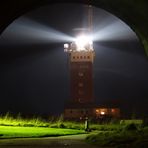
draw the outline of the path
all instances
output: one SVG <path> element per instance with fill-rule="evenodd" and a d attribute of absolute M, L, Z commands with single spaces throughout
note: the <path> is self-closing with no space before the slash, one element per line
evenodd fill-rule
<path fill-rule="evenodd" d="M 0 139 L 0 148 L 98 148 L 98 147 L 87 144 L 84 140 L 86 136 L 86 135 L 82 134 L 84 135 L 79 135 L 65 136 L 57 137 L 41 138 L 28 138 L 12 139 Z"/>

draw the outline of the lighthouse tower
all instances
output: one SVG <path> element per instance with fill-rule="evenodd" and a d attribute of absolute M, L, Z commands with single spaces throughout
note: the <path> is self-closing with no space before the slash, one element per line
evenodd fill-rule
<path fill-rule="evenodd" d="M 93 47 L 93 43 L 91 38 L 89 35 L 85 35 L 83 34 L 78 37 L 70 44 L 64 44 L 64 51 L 68 53 L 69 60 L 70 76 L 70 91 L 71 89 L 70 98 L 70 102 L 66 105 L 64 116 L 68 118 L 76 118 L 89 116 L 89 114 L 93 114 L 91 112 L 92 107 L 94 104 L 93 85 L 93 65 L 94 57 L 95 53 Z"/>
<path fill-rule="evenodd" d="M 64 46 L 69 48 L 65 48 L 65 51 L 68 52 L 69 56 L 70 75 L 71 99 L 72 103 L 77 104 L 85 104 L 92 103 L 94 102 L 93 93 L 93 73 L 92 68 L 93 70 L 94 53 L 93 44 L 91 38 L 86 36 L 81 36 L 77 38 L 76 38 L 75 42 L 71 43 L 71 45 L 70 46 L 66 45 Z"/>
<path fill-rule="evenodd" d="M 83 28 L 83 30 L 87 30 L 82 34 L 74 39 L 71 44 L 64 44 L 64 51 L 67 52 L 68 56 L 69 67 L 70 73 L 70 97 L 69 101 L 66 105 L 64 111 L 64 118 L 77 120 L 80 119 L 91 118 L 95 119 L 110 118 L 119 118 L 120 116 L 120 109 L 116 107 L 108 106 L 97 106 L 95 105 L 94 94 L 93 87 L 94 89 L 93 82 L 93 65 L 95 54 L 95 52 L 93 46 L 93 41 L 91 35 L 92 35 L 93 25 L 93 14 L 92 7 L 93 6 L 89 5 L 87 6 L 88 10 L 88 26 L 87 28 Z"/>
<path fill-rule="evenodd" d="M 88 15 L 87 13 L 88 19 L 88 27 L 84 29 L 88 31 L 75 38 L 75 40 L 70 44 L 64 44 L 64 51 L 68 53 L 69 60 L 70 78 L 70 101 L 65 108 L 64 112 L 64 116 L 68 118 L 79 118 L 88 117 L 90 114 L 92 117 L 92 110 L 94 107 L 94 102 L 93 83 L 93 64 L 95 52 L 94 51 L 92 37 L 91 38 L 92 30 L 92 7 L 93 6 L 89 5 L 87 6 L 88 10 Z"/>

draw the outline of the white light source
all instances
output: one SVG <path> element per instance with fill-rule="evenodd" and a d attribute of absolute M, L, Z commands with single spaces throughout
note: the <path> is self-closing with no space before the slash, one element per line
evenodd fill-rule
<path fill-rule="evenodd" d="M 64 49 L 65 49 L 69 48 L 69 44 L 65 43 L 67 44 L 64 44 Z"/>
<path fill-rule="evenodd" d="M 103 111 L 101 111 L 101 115 L 105 115 L 105 112 Z"/>
<path fill-rule="evenodd" d="M 75 40 L 75 43 L 77 47 L 78 52 L 79 51 L 86 50 L 93 50 L 93 46 L 92 48 L 93 43 L 92 38 L 90 36 L 80 35 L 82 36 L 78 36 Z"/>

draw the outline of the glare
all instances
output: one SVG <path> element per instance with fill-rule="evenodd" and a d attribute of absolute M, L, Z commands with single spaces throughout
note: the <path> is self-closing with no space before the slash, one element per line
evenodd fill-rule
<path fill-rule="evenodd" d="M 94 28 L 93 39 L 95 41 L 117 41 L 122 40 L 120 41 L 127 40 L 133 40 L 137 39 L 137 37 L 133 31 L 132 31 L 130 27 L 125 24 L 125 23 L 120 20 L 114 20 L 114 22 L 111 22 L 107 24 L 104 21 L 104 25 L 102 21 L 102 25 L 106 27 L 103 28 L 99 26 L 95 26 Z"/>
<path fill-rule="evenodd" d="M 87 45 L 88 46 L 89 46 L 93 44 L 92 37 L 90 36 L 80 35 L 82 36 L 78 36 L 75 40 L 76 46 L 77 46 L 77 50 L 85 50 Z"/>
<path fill-rule="evenodd" d="M 26 17 L 22 17 L 14 21 L 14 23 L 10 24 L 8 28 L 4 31 L 2 36 L 3 36 L 4 39 L 2 40 L 3 44 L 8 45 L 6 44 L 17 45 L 21 44 L 19 45 L 26 44 L 24 45 L 31 44 L 38 44 L 45 43 L 43 44 L 52 43 L 65 42 L 70 42 L 75 39 L 74 38 L 62 32 L 50 27 L 33 20 Z"/>

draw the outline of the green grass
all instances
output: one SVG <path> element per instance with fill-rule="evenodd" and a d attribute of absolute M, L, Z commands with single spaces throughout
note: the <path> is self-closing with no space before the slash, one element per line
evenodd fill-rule
<path fill-rule="evenodd" d="M 48 122 L 46 119 L 46 121 L 38 117 L 30 119 L 23 118 L 19 115 L 16 117 L 14 117 L 8 113 L 6 115 L 0 116 L 0 138 L 11 138 L 34 137 L 48 137 L 55 136 L 72 135 L 85 133 L 83 129 L 84 129 L 84 124 L 80 124 L 73 122 L 63 122 L 63 120 L 62 116 L 53 120 L 51 118 Z"/>
<path fill-rule="evenodd" d="M 21 127 L 5 126 L 0 126 L 0 138 L 16 138 L 33 137 L 43 137 L 60 136 L 69 135 L 84 134 L 85 132 L 81 130 L 65 129 L 50 128 L 40 127 Z"/>
<path fill-rule="evenodd" d="M 47 122 L 47 119 L 46 121 L 38 117 L 30 119 L 26 119 L 21 117 L 21 116 L 14 117 L 8 113 L 6 115 L 2 116 L 0 116 L 0 125 L 3 126 L 13 126 L 30 127 L 43 127 L 58 128 L 62 128 L 75 129 L 79 129 L 83 130 L 84 128 L 84 121 L 82 122 L 66 121 L 64 121 L 62 116 L 61 116 L 58 118 L 54 119 L 50 118 Z M 93 130 L 105 131 L 106 130 L 114 130 L 120 128 L 121 125 L 119 124 L 98 124 L 90 123 L 90 128 Z"/>
<path fill-rule="evenodd" d="M 48 127 L 50 126 L 50 122 L 46 122 L 42 119 L 38 117 L 30 119 L 28 119 L 22 118 L 19 114 L 18 116 L 14 118 L 13 116 L 8 113 L 5 114 L 7 115 L 0 116 L 0 125 L 3 126 L 22 126 L 27 127 L 25 126 L 32 127 Z"/>
<path fill-rule="evenodd" d="M 84 129 L 84 120 L 83 122 L 65 121 L 63 120 L 63 116 L 57 117 L 51 117 L 47 120 L 46 121 L 44 120 L 40 117 L 35 117 L 30 119 L 26 118 L 23 118 L 19 115 L 18 115 L 15 117 L 11 115 L 8 113 L 7 112 L 4 116 L 0 115 L 0 126 L 13 126 L 30 127 L 43 127 L 60 128 L 78 129 Z M 140 124 L 138 125 L 142 124 L 142 120 L 121 120 L 119 123 L 119 121 L 115 124 L 111 122 L 107 124 L 103 124 L 95 123 L 90 122 L 90 127 L 92 130 L 107 131 L 119 130 L 124 126 L 131 123 Z"/>
<path fill-rule="evenodd" d="M 19 115 L 16 117 L 14 117 L 8 113 L 7 114 L 2 116 L 1 114 L 0 119 L 0 126 L 13 126 L 30 127 L 45 127 L 56 128 L 60 128 L 77 129 L 84 129 L 84 123 L 81 123 L 69 121 L 63 121 L 63 117 L 62 116 L 54 118 L 55 119 L 51 118 L 47 119 L 49 120 L 43 120 L 42 118 L 38 117 L 30 118 L 32 119 L 23 118 Z"/>
<path fill-rule="evenodd" d="M 6 115 L 0 116 L 0 138 L 9 138 L 36 137 L 48 137 L 55 136 L 70 135 L 81 134 L 85 133 L 84 130 L 84 121 L 82 122 L 65 121 L 63 120 L 63 116 L 61 116 L 57 118 L 51 118 L 48 120 L 44 120 L 38 117 L 39 118 L 26 119 L 28 118 L 22 118 L 19 114 L 16 118 L 8 113 Z M 142 120 L 123 120 L 119 121 L 118 119 L 118 122 L 112 122 L 104 124 L 94 123 L 90 122 L 90 130 L 91 128 L 93 134 L 90 134 L 86 139 L 86 141 L 92 144 L 95 144 L 99 146 L 114 147 L 144 147 L 148 147 L 148 129 L 147 124 L 143 124 Z"/>

